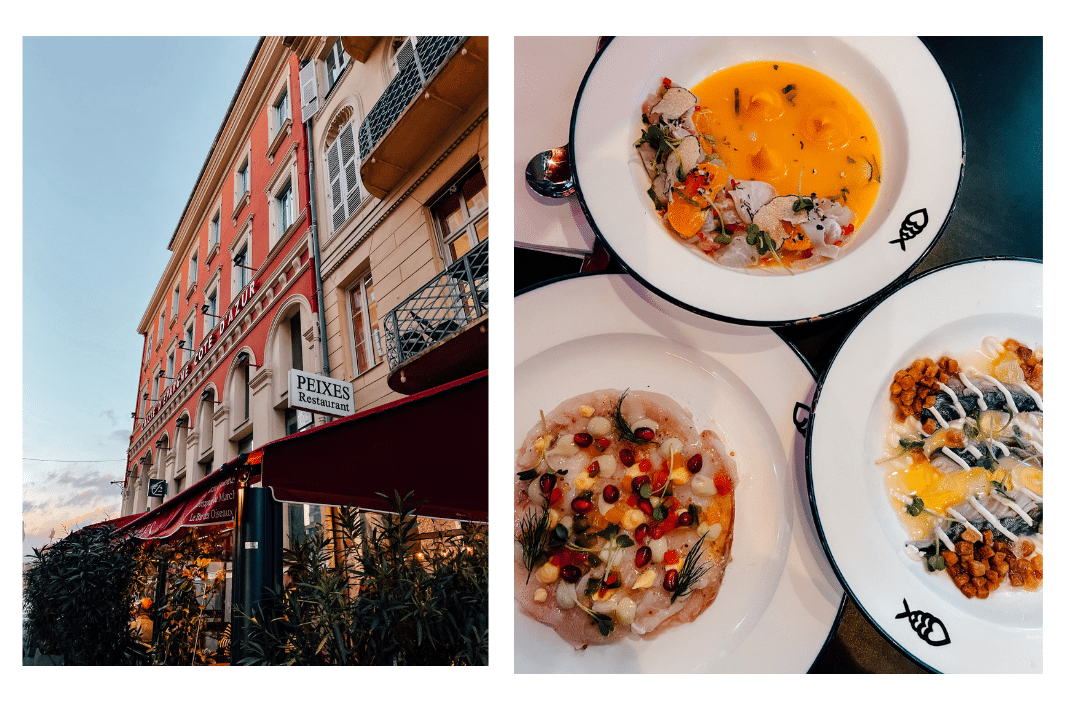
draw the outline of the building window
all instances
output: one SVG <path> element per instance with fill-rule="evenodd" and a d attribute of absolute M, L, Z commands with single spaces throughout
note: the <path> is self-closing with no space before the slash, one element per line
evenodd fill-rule
<path fill-rule="evenodd" d="M 286 89 L 274 104 L 272 109 L 273 129 L 275 133 L 283 127 L 286 121 L 290 119 L 290 110 L 288 90 Z"/>
<path fill-rule="evenodd" d="M 185 330 L 185 342 L 183 348 L 187 352 L 183 359 L 185 362 L 192 357 L 194 346 L 194 323 L 190 323 Z"/>
<path fill-rule="evenodd" d="M 291 369 L 304 370 L 303 353 L 303 345 L 301 316 L 298 310 L 289 320 L 290 341 Z"/>
<path fill-rule="evenodd" d="M 437 201 L 430 208 L 437 226 L 441 242 L 451 262 L 459 259 L 472 248 L 487 238 L 488 224 L 487 219 L 488 209 L 487 187 L 481 167 L 477 165 L 460 179 Z"/>
<path fill-rule="evenodd" d="M 233 297 L 239 294 L 249 281 L 248 275 L 250 266 L 250 251 L 246 242 L 235 251 L 232 258 L 233 268 L 232 278 L 233 280 Z"/>
<path fill-rule="evenodd" d="M 166 315 L 163 310 L 159 316 L 158 335 L 157 340 L 159 344 L 163 340 L 165 327 Z"/>
<path fill-rule="evenodd" d="M 217 305 L 218 298 L 216 289 L 206 297 L 204 313 L 204 331 L 209 331 L 216 325 Z"/>
<path fill-rule="evenodd" d="M 174 353 L 170 352 L 167 359 L 166 374 L 167 378 L 174 378 Z"/>
<path fill-rule="evenodd" d="M 292 183 L 290 179 L 276 196 L 276 208 L 278 220 L 278 236 L 283 235 L 293 223 L 294 217 Z"/>
<path fill-rule="evenodd" d="M 333 87 L 345 68 L 350 57 L 344 51 L 340 36 L 335 42 L 325 60 L 327 83 L 327 96 Z"/>
<path fill-rule="evenodd" d="M 336 232 L 350 217 L 357 212 L 367 197 L 367 193 L 362 184 L 357 161 L 357 144 L 353 122 L 349 121 L 341 130 L 337 137 L 328 149 L 326 154 L 331 213 L 332 232 Z"/>
<path fill-rule="evenodd" d="M 220 212 L 216 212 L 212 218 L 209 225 L 209 244 L 211 248 L 220 243 Z"/>
<path fill-rule="evenodd" d="M 197 281 L 198 265 L 198 252 L 197 250 L 193 252 L 189 261 L 189 283 L 194 285 Z"/>
<path fill-rule="evenodd" d="M 250 160 L 245 158 L 237 169 L 235 176 L 235 195 L 234 199 L 236 204 L 239 205 L 249 191 L 250 193 Z"/>
<path fill-rule="evenodd" d="M 354 360 L 357 374 L 367 370 L 383 360 L 383 351 L 373 290 L 371 271 L 367 271 L 359 283 L 349 291 L 349 302 L 354 353 Z"/>

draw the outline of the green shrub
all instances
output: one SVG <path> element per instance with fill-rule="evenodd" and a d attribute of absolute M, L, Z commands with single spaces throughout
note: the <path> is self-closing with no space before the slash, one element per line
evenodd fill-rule
<path fill-rule="evenodd" d="M 473 528 L 463 535 L 439 539 L 423 553 L 418 552 L 416 507 L 409 496 L 394 499 L 394 511 L 368 527 L 361 512 L 349 508 L 339 509 L 341 538 L 347 550 L 344 567 L 331 566 L 332 541 L 319 532 L 294 540 L 294 546 L 285 557 L 300 571 L 300 581 L 251 616 L 252 626 L 243 642 L 244 664 L 322 665 L 487 665 L 488 644 L 488 546 L 486 529 Z"/>
<path fill-rule="evenodd" d="M 137 662 L 138 652 L 131 631 L 137 587 L 135 579 L 137 547 L 132 541 L 117 537 L 109 526 L 83 529 L 41 549 L 35 549 L 29 568 L 25 571 L 23 602 L 27 645 L 45 654 L 61 656 L 65 665 L 122 665 Z"/>

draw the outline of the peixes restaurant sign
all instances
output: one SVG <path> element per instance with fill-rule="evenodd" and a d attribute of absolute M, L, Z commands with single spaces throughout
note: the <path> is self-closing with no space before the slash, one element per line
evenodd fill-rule
<path fill-rule="evenodd" d="M 290 369 L 288 391 L 289 407 L 299 410 L 322 413 L 338 416 L 352 415 L 355 411 L 352 385 L 348 382 L 322 376 L 296 369 Z"/>
<path fill-rule="evenodd" d="M 180 368 L 172 382 L 162 393 L 156 404 L 145 414 L 142 427 L 147 428 L 153 421 L 162 408 L 182 386 L 191 373 L 206 356 L 216 343 L 231 326 L 254 296 L 259 286 L 257 282 L 253 280 L 242 291 L 226 312 L 221 317 L 217 324 L 207 334 L 188 362 Z"/>

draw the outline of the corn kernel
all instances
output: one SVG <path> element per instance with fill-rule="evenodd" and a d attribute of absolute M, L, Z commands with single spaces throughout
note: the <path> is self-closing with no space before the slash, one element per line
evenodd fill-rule
<path fill-rule="evenodd" d="M 548 591 L 544 588 L 538 588 L 534 594 L 534 601 L 537 603 L 543 603 L 547 601 L 548 597 Z"/>
<path fill-rule="evenodd" d="M 595 412 L 595 410 L 593 407 L 586 405 L 582 405 L 579 407 L 579 411 L 582 416 L 587 418 L 592 416 Z"/>
<path fill-rule="evenodd" d="M 543 565 L 538 571 L 537 575 L 540 580 L 549 585 L 559 579 L 559 568 L 549 562 Z"/>

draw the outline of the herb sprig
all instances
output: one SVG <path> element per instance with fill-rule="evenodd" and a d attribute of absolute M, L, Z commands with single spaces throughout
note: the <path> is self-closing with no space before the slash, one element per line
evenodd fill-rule
<path fill-rule="evenodd" d="M 621 407 L 625 398 L 628 394 L 629 389 L 625 389 L 619 399 L 615 410 L 614 419 L 614 424 L 616 431 L 621 438 L 627 441 L 637 444 L 646 444 L 652 442 L 659 443 L 656 439 L 648 440 L 638 436 L 621 413 Z"/>
<path fill-rule="evenodd" d="M 614 630 L 614 621 L 610 616 L 596 612 L 585 606 L 575 598 L 577 604 L 596 624 L 602 636 L 606 636 Z"/>
<path fill-rule="evenodd" d="M 543 555 L 549 534 L 547 527 L 549 519 L 549 507 L 547 499 L 540 511 L 527 514 L 521 521 L 521 531 L 517 539 L 522 546 L 522 555 L 523 563 L 527 571 L 527 581 L 538 561 Z"/>
<path fill-rule="evenodd" d="M 694 586 L 707 572 L 711 568 L 711 564 L 700 564 L 703 550 L 703 544 L 708 534 L 700 536 L 687 554 L 685 558 L 682 570 L 679 574 L 675 589 L 672 593 L 671 600 L 672 604 L 680 598 L 687 595 L 692 591 Z"/>

